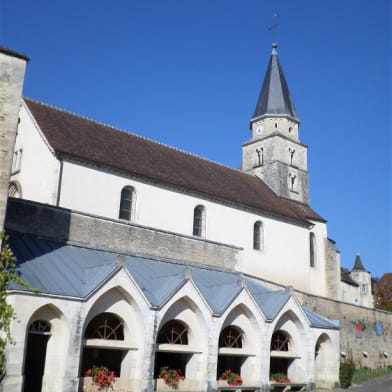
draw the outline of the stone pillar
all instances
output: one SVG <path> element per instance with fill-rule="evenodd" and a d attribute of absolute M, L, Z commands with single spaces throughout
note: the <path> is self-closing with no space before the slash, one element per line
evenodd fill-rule
<path fill-rule="evenodd" d="M 19 112 L 26 64 L 29 59 L 25 56 L 11 50 L 0 46 L 0 230 L 3 230 L 7 201 L 10 175 L 17 129 Z"/>

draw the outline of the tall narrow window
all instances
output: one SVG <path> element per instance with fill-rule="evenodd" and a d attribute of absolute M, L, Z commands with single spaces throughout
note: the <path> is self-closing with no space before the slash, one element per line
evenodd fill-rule
<path fill-rule="evenodd" d="M 21 193 L 20 186 L 19 184 L 15 182 L 11 182 L 9 186 L 8 192 L 8 196 L 12 197 L 19 198 L 21 197 Z"/>
<path fill-rule="evenodd" d="M 203 206 L 196 206 L 194 210 L 193 227 L 193 234 L 194 236 L 198 236 L 200 237 L 204 235 L 205 214 L 205 210 Z"/>
<path fill-rule="evenodd" d="M 12 166 L 11 169 L 11 174 L 13 174 L 18 173 L 21 169 L 22 154 L 23 150 L 20 148 L 14 151 Z"/>
<path fill-rule="evenodd" d="M 311 267 L 315 267 L 316 257 L 316 244 L 315 235 L 312 231 L 310 234 L 309 240 L 310 252 L 310 265 Z"/>
<path fill-rule="evenodd" d="M 257 221 L 256 223 L 255 221 L 253 232 L 253 248 L 257 250 L 262 250 L 263 248 L 264 236 L 263 229 L 263 225 L 261 221 Z"/>
<path fill-rule="evenodd" d="M 130 221 L 132 217 L 132 209 L 134 194 L 134 189 L 131 187 L 127 186 L 122 189 L 121 194 L 120 206 L 119 213 L 119 219 L 129 220 Z"/>

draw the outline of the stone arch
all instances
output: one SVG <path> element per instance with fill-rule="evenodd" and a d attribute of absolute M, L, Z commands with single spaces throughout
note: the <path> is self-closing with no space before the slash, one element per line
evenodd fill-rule
<path fill-rule="evenodd" d="M 270 375 L 277 373 L 283 373 L 293 382 L 304 382 L 307 380 L 306 363 L 307 358 L 306 351 L 306 337 L 305 326 L 296 313 L 292 310 L 288 310 L 281 315 L 275 324 L 270 340 Z M 277 338 L 280 334 L 281 340 L 283 344 L 284 336 L 287 340 L 284 344 L 284 348 L 279 350 L 273 339 Z"/>
<path fill-rule="evenodd" d="M 196 303 L 188 296 L 183 296 L 172 304 L 165 313 L 160 323 L 159 329 L 168 321 L 174 319 L 183 322 L 188 328 L 189 345 L 201 347 L 207 344 L 208 328 L 204 316 Z"/>
<path fill-rule="evenodd" d="M 139 307 L 129 292 L 120 286 L 116 286 L 109 289 L 98 297 L 91 305 L 85 318 L 82 331 L 82 343 L 80 367 L 80 372 L 81 382 L 87 384 L 91 381 L 83 379 L 87 370 L 94 366 L 99 366 L 103 365 L 114 371 L 116 375 L 116 387 L 120 388 L 126 385 L 137 388 L 136 384 L 141 377 L 141 366 L 137 366 L 142 360 L 142 350 L 144 338 L 143 327 L 143 321 Z M 112 334 L 91 334 L 91 329 L 100 327 L 99 323 L 115 331 L 122 331 L 113 338 Z M 93 326 L 91 325 L 95 323 L 99 324 Z"/>
<path fill-rule="evenodd" d="M 331 338 L 326 332 L 320 334 L 316 341 L 315 345 L 314 358 L 315 363 L 314 366 L 314 378 L 317 388 L 328 388 L 336 381 L 334 377 L 336 373 L 336 359 L 334 355 L 334 346 L 333 342 Z"/>
<path fill-rule="evenodd" d="M 162 381 L 158 379 L 161 367 L 167 366 L 176 370 L 180 370 L 185 379 L 182 383 L 181 389 L 194 390 L 200 390 L 205 389 L 206 369 L 208 350 L 208 328 L 202 312 L 193 300 L 188 296 L 183 296 L 177 300 L 166 310 L 161 319 L 156 332 L 156 348 L 154 368 L 154 378 L 157 379 L 157 389 Z M 178 334 L 182 336 L 181 341 L 166 343 L 161 341 L 162 331 L 169 326 L 178 329 Z"/>
<path fill-rule="evenodd" d="M 138 341 L 141 337 L 143 329 L 143 323 L 140 312 L 140 309 L 137 303 L 127 290 L 120 286 L 116 286 L 109 289 L 99 296 L 91 306 L 85 319 L 84 323 L 83 334 L 88 324 L 97 314 L 107 312 L 115 314 L 124 321 L 124 333 L 126 341 Z"/>
<path fill-rule="evenodd" d="M 68 334 L 65 327 L 63 313 L 54 305 L 50 303 L 39 307 L 31 316 L 26 326 L 25 345 L 24 362 L 23 367 L 24 383 L 23 392 L 39 392 L 60 390 L 61 386 L 61 380 L 64 374 L 64 359 L 61 354 L 65 352 L 68 341 Z"/>
<path fill-rule="evenodd" d="M 249 308 L 245 304 L 241 303 L 234 307 L 227 315 L 222 324 L 219 335 L 218 343 L 217 379 L 219 379 L 224 371 L 229 369 L 241 375 L 244 384 L 251 384 L 254 380 L 254 371 L 256 358 L 256 354 L 261 351 L 260 344 L 260 340 L 257 336 L 257 332 L 261 328 L 258 324 L 255 316 Z M 224 340 L 237 343 L 231 347 L 224 344 Z"/>

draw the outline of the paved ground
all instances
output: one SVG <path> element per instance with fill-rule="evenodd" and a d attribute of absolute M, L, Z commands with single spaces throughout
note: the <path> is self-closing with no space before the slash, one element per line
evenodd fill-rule
<path fill-rule="evenodd" d="M 364 382 L 359 385 L 354 385 L 348 389 L 342 389 L 340 388 L 332 390 L 335 392 L 346 392 L 350 391 L 355 392 L 392 392 L 392 373 L 383 376 L 379 377 L 368 380 Z M 325 390 L 318 390 L 314 392 L 328 392 Z"/>

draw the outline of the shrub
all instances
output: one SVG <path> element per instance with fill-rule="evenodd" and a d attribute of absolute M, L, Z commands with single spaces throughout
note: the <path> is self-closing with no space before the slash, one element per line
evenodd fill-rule
<path fill-rule="evenodd" d="M 172 369 L 167 366 L 164 366 L 160 368 L 160 372 L 158 378 L 163 379 L 166 385 L 170 386 L 174 389 L 178 387 L 178 384 L 180 380 L 184 380 L 184 376 L 182 376 L 182 374 L 180 370 L 178 370 Z"/>
<path fill-rule="evenodd" d="M 89 369 L 85 372 L 85 376 L 90 377 L 92 377 L 93 380 L 92 385 L 96 385 L 97 386 L 101 389 L 112 387 L 114 382 L 115 382 L 115 376 L 114 372 L 109 370 L 107 367 L 102 366 L 96 367 L 98 366 L 93 366 L 93 367 Z"/>
<path fill-rule="evenodd" d="M 283 373 L 282 373 L 275 373 L 270 376 L 270 381 L 272 381 L 280 383 L 288 383 L 292 381 L 287 377 L 287 375 Z"/>
<path fill-rule="evenodd" d="M 351 386 L 352 382 L 353 375 L 355 368 L 354 362 L 350 359 L 347 360 L 343 362 L 340 362 L 339 378 L 340 386 L 343 388 L 348 388 Z"/>
<path fill-rule="evenodd" d="M 243 381 L 240 375 L 228 369 L 224 371 L 219 379 L 222 380 L 226 380 L 229 386 L 237 386 L 241 385 Z"/>

